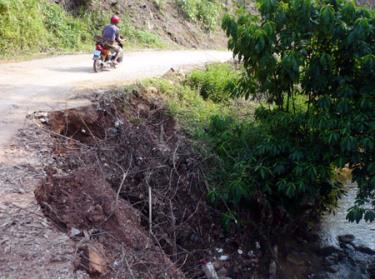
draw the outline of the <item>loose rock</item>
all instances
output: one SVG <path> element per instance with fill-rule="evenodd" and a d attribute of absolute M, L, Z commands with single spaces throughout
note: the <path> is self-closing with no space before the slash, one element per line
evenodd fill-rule
<path fill-rule="evenodd" d="M 353 242 L 355 238 L 354 235 L 350 234 L 345 234 L 347 235 L 339 235 L 337 238 L 339 242 L 343 243 L 348 244 Z"/>

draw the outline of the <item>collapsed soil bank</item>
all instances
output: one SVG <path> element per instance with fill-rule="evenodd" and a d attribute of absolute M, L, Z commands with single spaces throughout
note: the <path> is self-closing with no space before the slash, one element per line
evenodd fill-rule
<path fill-rule="evenodd" d="M 49 113 L 48 119 L 42 119 L 55 136 L 54 151 L 55 163 L 47 169 L 48 176 L 34 193 L 45 214 L 53 220 L 60 229 L 66 232 L 77 241 L 77 258 L 75 262 L 76 269 L 85 269 L 92 277 L 109 278 L 115 276 L 123 278 L 197 278 L 204 275 L 202 268 L 206 262 L 212 261 L 221 278 L 252 278 L 257 265 L 260 251 L 249 253 L 252 241 L 244 241 L 236 235 L 232 237 L 224 235 L 221 225 L 221 214 L 206 203 L 207 189 L 200 170 L 201 158 L 193 152 L 189 142 L 180 131 L 177 124 L 164 107 L 157 93 L 153 89 L 145 95 L 136 91 L 126 94 L 121 93 L 107 96 L 84 108 Z M 223 253 L 231 256 L 226 261 L 218 260 Z M 248 247 L 240 247 L 242 243 L 249 243 Z"/>
<path fill-rule="evenodd" d="M 221 213 L 206 203 L 207 189 L 201 170 L 202 158 L 193 151 L 188 139 L 183 135 L 174 119 L 165 108 L 156 89 L 150 88 L 144 92 L 135 91 L 108 95 L 95 100 L 92 105 L 83 108 L 52 112 L 40 119 L 50 130 L 53 136 L 54 161 L 46 170 L 48 175 L 35 192 L 38 201 L 46 215 L 55 222 L 56 226 L 76 241 L 76 254 L 75 267 L 86 271 L 94 278 L 201 278 L 205 276 L 202 267 L 211 262 L 221 278 L 264 278 L 276 273 L 278 278 L 334 278 L 343 272 L 337 268 L 337 262 L 349 272 L 352 266 L 345 261 L 353 259 L 345 253 L 330 247 L 321 249 L 318 240 L 303 233 L 289 236 L 281 235 L 272 248 L 274 255 L 267 254 L 271 240 L 256 241 L 255 228 L 242 226 L 236 231 L 225 232 L 222 226 Z M 366 275 L 366 262 L 358 273 Z"/>

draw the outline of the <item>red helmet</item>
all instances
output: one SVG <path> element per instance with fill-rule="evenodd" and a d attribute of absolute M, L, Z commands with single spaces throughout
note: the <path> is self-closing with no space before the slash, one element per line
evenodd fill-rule
<path fill-rule="evenodd" d="M 116 24 L 120 23 L 121 20 L 120 19 L 118 16 L 112 16 L 111 21 L 112 24 Z"/>

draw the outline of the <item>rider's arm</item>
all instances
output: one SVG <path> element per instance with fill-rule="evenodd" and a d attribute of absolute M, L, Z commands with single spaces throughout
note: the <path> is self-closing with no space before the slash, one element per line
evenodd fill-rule
<path fill-rule="evenodd" d="M 119 44 L 120 43 L 123 41 L 120 35 L 120 31 L 117 27 L 116 34 L 116 40 Z"/>

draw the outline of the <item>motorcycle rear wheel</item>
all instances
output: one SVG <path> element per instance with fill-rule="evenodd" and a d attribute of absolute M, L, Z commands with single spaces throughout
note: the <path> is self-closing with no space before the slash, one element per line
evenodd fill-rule
<path fill-rule="evenodd" d="M 98 60 L 94 60 L 93 65 L 93 69 L 95 73 L 98 73 L 99 71 L 103 71 L 103 65 L 100 60 L 101 59 L 96 59 Z"/>

